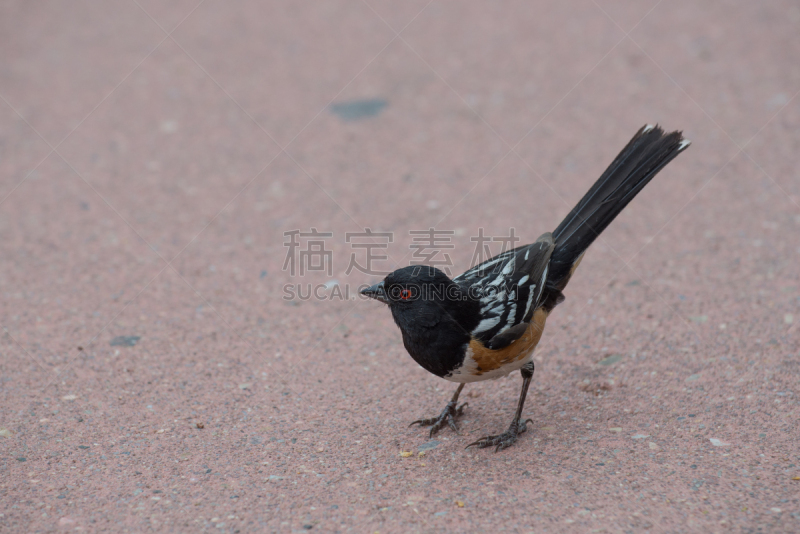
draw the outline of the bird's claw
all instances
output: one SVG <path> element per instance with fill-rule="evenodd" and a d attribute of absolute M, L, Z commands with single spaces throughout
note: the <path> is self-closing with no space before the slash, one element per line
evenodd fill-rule
<path fill-rule="evenodd" d="M 518 436 L 526 431 L 528 422 L 534 423 L 530 418 L 521 422 L 517 418 L 511 425 L 507 431 L 499 435 L 490 436 L 486 436 L 466 446 L 466 448 L 474 446 L 481 448 L 485 448 L 495 446 L 495 453 L 510 446 L 517 440 Z"/>
<path fill-rule="evenodd" d="M 432 437 L 437 432 L 446 424 L 455 432 L 458 434 L 458 428 L 456 424 L 456 418 L 462 414 L 463 410 L 469 403 L 465 403 L 460 406 L 456 407 L 457 402 L 450 401 L 440 415 L 434 418 L 420 419 L 413 422 L 408 426 L 418 424 L 421 426 L 432 426 L 428 437 Z"/>

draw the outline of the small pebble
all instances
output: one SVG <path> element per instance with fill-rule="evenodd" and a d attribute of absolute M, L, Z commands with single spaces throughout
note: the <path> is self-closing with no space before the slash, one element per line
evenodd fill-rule
<path fill-rule="evenodd" d="M 425 443 L 424 443 L 417 448 L 421 452 L 434 449 L 435 448 L 440 444 L 440 441 L 435 440 L 431 440 Z"/>
<path fill-rule="evenodd" d="M 346 102 L 331 104 L 330 109 L 332 113 L 336 115 L 341 119 L 347 122 L 361 120 L 378 115 L 387 106 L 388 102 L 384 99 L 377 98 L 375 99 L 368 99 L 354 100 Z"/>
<path fill-rule="evenodd" d="M 597 365 L 609 366 L 620 361 L 622 358 L 622 354 L 613 354 L 606 357 L 599 361 Z"/>
<path fill-rule="evenodd" d="M 141 338 L 141 336 L 117 336 L 111 340 L 110 345 L 115 346 L 132 347 L 136 345 Z"/>

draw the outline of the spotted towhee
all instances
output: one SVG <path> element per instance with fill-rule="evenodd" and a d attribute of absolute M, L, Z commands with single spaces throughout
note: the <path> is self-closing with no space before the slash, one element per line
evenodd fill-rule
<path fill-rule="evenodd" d="M 522 410 L 534 369 L 532 355 L 541 337 L 547 317 L 554 307 L 564 300 L 562 292 L 591 243 L 658 172 L 690 144 L 679 131 L 667 134 L 658 126 L 647 125 L 641 128 L 587 193 L 553 232 L 543 234 L 535 243 L 519 247 L 496 256 L 452 279 L 436 268 L 416 265 L 395 270 L 379 283 L 361 292 L 388 305 L 401 332 L 405 347 L 416 362 L 435 375 L 460 384 L 451 400 L 438 417 L 412 422 L 431 426 L 431 436 L 446 424 L 457 431 L 455 421 L 466 405 L 457 406 L 457 401 L 465 383 L 498 378 L 520 369 L 523 382 L 516 412 L 509 429 L 502 434 L 484 437 L 468 446 L 506 448 L 514 443 L 530 420 L 521 421 Z"/>

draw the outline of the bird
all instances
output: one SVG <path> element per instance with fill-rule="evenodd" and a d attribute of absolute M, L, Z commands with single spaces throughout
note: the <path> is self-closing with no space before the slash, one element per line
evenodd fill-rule
<path fill-rule="evenodd" d="M 690 144 L 680 131 L 665 133 L 660 126 L 648 124 L 640 128 L 596 182 L 554 230 L 543 234 L 533 243 L 517 247 L 490 258 L 452 279 L 436 267 L 416 264 L 394 270 L 378 283 L 360 290 L 361 294 L 388 305 L 408 353 L 422 367 L 434 375 L 459 384 L 452 398 L 438 416 L 416 420 L 410 425 L 431 426 L 429 438 L 446 425 L 458 434 L 457 421 L 467 404 L 458 405 L 459 395 L 467 383 L 500 378 L 519 370 L 523 380 L 517 407 L 509 428 L 500 434 L 484 436 L 466 447 L 493 448 L 497 452 L 514 444 L 532 420 L 522 420 L 523 407 L 534 372 L 533 353 L 542 336 L 548 316 L 565 298 L 563 292 L 591 244 L 653 177 Z"/>

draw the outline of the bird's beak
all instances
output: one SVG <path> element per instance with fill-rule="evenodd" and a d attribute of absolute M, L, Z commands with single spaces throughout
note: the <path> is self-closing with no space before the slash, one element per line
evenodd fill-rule
<path fill-rule="evenodd" d="M 384 290 L 384 283 L 382 280 L 381 282 L 372 286 L 362 290 L 360 294 L 364 295 L 384 303 L 387 304 L 389 303 L 388 299 Z"/>

